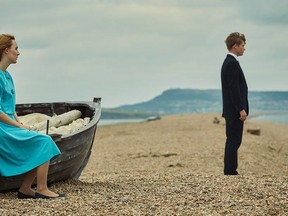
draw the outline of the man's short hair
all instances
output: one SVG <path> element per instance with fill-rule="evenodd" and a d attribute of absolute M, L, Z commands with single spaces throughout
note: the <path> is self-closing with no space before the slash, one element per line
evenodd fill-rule
<path fill-rule="evenodd" d="M 238 32 L 234 32 L 232 33 L 226 38 L 225 42 L 228 50 L 231 50 L 234 45 L 237 44 L 235 45 L 239 45 L 243 42 L 246 43 L 246 40 L 245 35 Z"/>

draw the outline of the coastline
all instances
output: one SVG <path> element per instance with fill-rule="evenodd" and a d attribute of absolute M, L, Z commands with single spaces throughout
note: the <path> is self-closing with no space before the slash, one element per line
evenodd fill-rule
<path fill-rule="evenodd" d="M 104 119 L 99 121 L 98 126 L 102 126 L 113 125 L 127 123 L 135 123 L 144 122 L 147 120 L 145 119 L 139 119 L 137 118 L 133 119 L 129 118 L 129 119 L 122 118 L 120 119 Z"/>
<path fill-rule="evenodd" d="M 252 111 L 250 115 L 249 113 L 248 120 L 252 121 L 263 122 L 281 124 L 288 125 L 288 110 L 287 112 L 279 111 L 271 111 L 267 112 L 261 111 Z M 145 122 L 149 120 L 146 118 L 120 118 L 118 119 L 100 119 L 98 126 L 103 126 L 120 124 L 125 123 L 136 123 Z M 185 115 L 194 114 L 196 113 L 189 113 L 187 114 L 182 114 Z M 181 114 L 173 114 L 175 115 L 183 115 Z M 203 114 L 210 114 L 208 113 L 202 113 Z M 171 114 L 172 117 L 174 115 L 172 114 Z M 170 116 L 171 115 L 166 115 L 166 116 Z M 202 114 L 200 113 L 198 113 L 198 114 Z"/>

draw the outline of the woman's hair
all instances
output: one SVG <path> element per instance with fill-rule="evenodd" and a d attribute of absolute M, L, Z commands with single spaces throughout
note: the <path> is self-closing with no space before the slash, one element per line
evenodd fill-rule
<path fill-rule="evenodd" d="M 10 48 L 12 45 L 12 40 L 15 40 L 15 37 L 13 35 L 7 34 L 1 34 L 0 37 L 0 60 L 2 59 L 2 55 L 3 53 L 6 48 Z"/>
<path fill-rule="evenodd" d="M 237 32 L 235 32 L 231 33 L 226 39 L 225 42 L 228 50 L 231 50 L 234 45 L 237 44 L 235 45 L 240 45 L 242 42 L 242 40 L 245 44 L 246 42 L 246 40 L 245 35 Z"/>

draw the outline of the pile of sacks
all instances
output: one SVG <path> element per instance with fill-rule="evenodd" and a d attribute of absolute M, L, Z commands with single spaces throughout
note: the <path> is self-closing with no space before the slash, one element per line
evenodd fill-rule
<path fill-rule="evenodd" d="M 80 118 L 82 114 L 79 110 L 71 110 L 71 111 L 64 113 L 60 115 L 55 115 L 51 117 L 47 115 L 39 113 L 36 113 L 28 114 L 24 116 L 19 116 L 19 118 L 22 124 L 27 125 L 32 127 L 32 130 L 39 131 L 40 133 L 57 134 L 65 135 L 70 134 L 82 128 L 87 125 L 90 121 L 89 117 L 84 118 Z M 46 127 L 49 125 L 49 128 Z M 46 122 L 49 121 L 48 123 Z"/>

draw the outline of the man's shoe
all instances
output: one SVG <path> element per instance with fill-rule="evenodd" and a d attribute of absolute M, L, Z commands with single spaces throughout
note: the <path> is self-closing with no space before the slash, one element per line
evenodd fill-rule
<path fill-rule="evenodd" d="M 238 175 L 240 174 L 236 171 L 232 172 L 227 172 L 223 174 L 225 175 Z"/>

